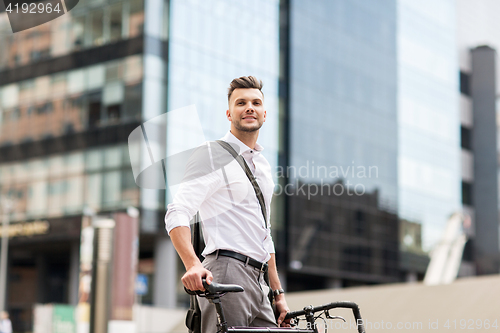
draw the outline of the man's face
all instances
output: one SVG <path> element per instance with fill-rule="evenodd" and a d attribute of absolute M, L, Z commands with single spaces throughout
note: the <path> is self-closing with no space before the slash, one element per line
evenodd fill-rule
<path fill-rule="evenodd" d="M 237 130 L 247 132 L 251 132 L 259 130 L 265 121 L 266 117 L 266 112 L 264 109 L 262 93 L 258 89 L 246 88 L 238 88 L 232 92 L 229 102 L 229 108 L 226 112 L 227 119 L 231 122 L 233 127 Z"/>

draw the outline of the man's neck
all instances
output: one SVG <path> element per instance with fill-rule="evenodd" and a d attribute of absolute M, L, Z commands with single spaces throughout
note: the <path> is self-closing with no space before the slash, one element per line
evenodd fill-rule
<path fill-rule="evenodd" d="M 255 149 L 255 146 L 258 138 L 259 130 L 251 132 L 240 131 L 231 126 L 230 132 L 238 139 L 246 145 L 252 149 Z"/>

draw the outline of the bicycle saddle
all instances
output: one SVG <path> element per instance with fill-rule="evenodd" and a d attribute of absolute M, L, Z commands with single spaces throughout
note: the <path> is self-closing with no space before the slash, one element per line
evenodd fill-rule
<path fill-rule="evenodd" d="M 209 285 L 207 284 L 205 279 L 202 279 L 203 285 L 205 287 L 205 291 L 195 291 L 189 290 L 184 287 L 185 291 L 189 294 L 193 295 L 194 294 L 224 294 L 228 292 L 243 292 L 244 288 L 238 285 L 232 284 L 221 284 L 214 282 L 213 282 Z"/>

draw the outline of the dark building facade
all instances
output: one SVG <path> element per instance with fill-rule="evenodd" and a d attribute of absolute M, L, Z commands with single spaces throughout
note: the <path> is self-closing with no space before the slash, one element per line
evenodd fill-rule
<path fill-rule="evenodd" d="M 380 209 L 379 204 L 378 192 L 355 195 L 353 189 L 347 189 L 342 181 L 332 184 L 298 184 L 299 187 L 313 185 L 321 187 L 321 194 L 310 196 L 303 194 L 294 195 L 289 198 L 291 218 L 287 227 L 289 234 L 288 253 L 289 259 L 288 286 L 289 290 L 300 290 L 305 288 L 318 289 L 336 287 L 347 287 L 357 285 L 396 282 L 400 280 L 399 260 L 399 221 L 397 215 Z"/>
<path fill-rule="evenodd" d="M 470 50 L 470 71 L 460 71 L 461 110 L 462 117 L 461 128 L 462 168 L 462 203 L 470 217 L 470 222 L 465 229 L 468 237 L 461 269 L 461 275 L 474 275 L 497 274 L 500 270 L 499 237 L 498 231 L 499 217 L 498 200 L 499 196 L 498 175 L 499 166 L 498 159 L 498 127 L 497 77 L 496 70 L 498 56 L 495 49 L 488 46 L 479 46 Z"/>

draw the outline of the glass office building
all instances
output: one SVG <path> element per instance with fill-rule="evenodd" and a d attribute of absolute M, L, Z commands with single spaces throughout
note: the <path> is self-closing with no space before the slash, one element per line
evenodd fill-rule
<path fill-rule="evenodd" d="M 10 233 L 6 308 L 10 313 L 15 331 L 32 331 L 33 303 L 59 303 L 76 304 L 78 299 L 79 251 L 81 226 L 84 208 L 88 206 L 102 216 L 126 210 L 129 206 L 140 207 L 146 221 L 142 226 L 160 226 L 161 217 L 151 218 L 157 210 L 164 211 L 163 193 L 155 191 L 157 199 L 141 205 L 145 191 L 139 189 L 135 183 L 130 165 L 127 137 L 133 129 L 141 124 L 144 99 L 144 89 L 148 76 L 144 73 L 146 39 L 144 32 L 145 5 L 143 0 L 105 1 L 82 1 L 69 12 L 50 22 L 13 34 L 6 11 L 0 14 L 0 194 L 13 200 L 13 210 L 9 215 L 11 224 Z M 146 240 L 148 232 L 142 231 L 140 257 L 147 261 L 153 250 Z M 154 39 L 164 44 L 164 34 Z M 151 300 L 151 295 L 147 295 L 145 301 Z"/>
<path fill-rule="evenodd" d="M 398 222 L 397 218 L 398 196 L 397 160 L 398 126 L 397 122 L 396 1 L 295 1 L 291 0 L 285 10 L 289 12 L 289 85 L 288 103 L 289 141 L 288 146 L 289 162 L 288 182 L 298 189 L 305 183 L 306 195 L 296 190 L 288 199 L 289 218 L 287 247 L 290 258 L 288 278 L 289 286 L 294 289 L 353 285 L 361 283 L 378 283 L 398 280 Z"/>
<path fill-rule="evenodd" d="M 427 251 L 440 240 L 449 216 L 461 209 L 460 133 L 458 74 L 458 57 L 455 38 L 456 30 L 455 1 L 426 2 L 417 4 L 411 1 L 399 0 L 398 5 L 398 59 L 398 118 L 399 138 L 398 142 L 399 214 L 401 219 L 421 223 L 423 246 Z"/>

